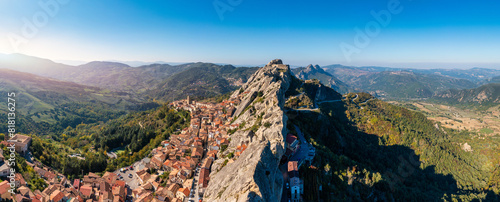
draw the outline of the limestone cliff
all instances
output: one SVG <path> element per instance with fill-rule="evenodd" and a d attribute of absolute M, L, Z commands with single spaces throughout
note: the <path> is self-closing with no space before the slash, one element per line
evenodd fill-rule
<path fill-rule="evenodd" d="M 287 132 L 286 123 L 288 119 L 284 112 L 285 93 L 289 87 L 292 75 L 289 66 L 284 64 L 278 59 L 273 61 L 261 68 L 251 76 L 247 83 L 243 85 L 240 91 L 236 91 L 232 96 L 240 96 L 242 101 L 234 113 L 235 123 L 240 124 L 241 128 L 231 136 L 231 142 L 228 148 L 213 165 L 209 184 L 205 192 L 204 201 L 280 201 L 284 180 L 278 168 L 280 160 L 285 151 L 285 145 L 284 138 Z M 249 146 L 233 163 L 223 156 L 234 151 L 236 147 L 243 144 Z M 229 162 L 224 166 L 224 161 Z"/>

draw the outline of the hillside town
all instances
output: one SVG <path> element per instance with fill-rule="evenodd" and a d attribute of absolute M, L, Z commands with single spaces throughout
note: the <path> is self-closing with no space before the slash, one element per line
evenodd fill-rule
<path fill-rule="evenodd" d="M 217 104 L 213 104 L 191 101 L 189 98 L 171 103 L 172 106 L 186 110 L 191 111 L 191 122 L 189 127 L 185 128 L 177 135 L 171 135 L 168 140 L 164 140 L 158 148 L 153 149 L 149 162 L 143 169 L 136 172 L 135 174 L 139 180 L 140 186 L 132 190 L 133 199 L 139 201 L 194 201 L 194 198 L 202 198 L 205 189 L 210 181 L 209 177 L 212 163 L 217 157 L 217 153 L 222 149 L 227 148 L 230 141 L 228 131 L 233 129 L 238 128 L 239 124 L 231 124 L 232 114 L 235 110 L 234 106 L 239 103 L 239 99 L 233 99 Z M 148 170 L 154 170 L 157 172 L 148 172 Z"/>
<path fill-rule="evenodd" d="M 232 117 L 240 101 L 240 97 L 234 97 L 217 104 L 205 103 L 193 101 L 188 97 L 187 99 L 173 102 L 169 104 L 177 109 L 187 110 L 191 112 L 191 121 L 189 127 L 183 129 L 166 140 L 162 141 L 158 147 L 152 150 L 149 156 L 131 166 L 120 169 L 114 172 L 104 172 L 101 177 L 98 173 L 89 173 L 81 179 L 68 180 L 65 176 L 50 168 L 36 161 L 31 162 L 27 161 L 28 166 L 33 168 L 36 174 L 48 184 L 44 190 L 31 190 L 21 174 L 15 172 L 15 196 L 8 192 L 12 185 L 7 180 L 0 182 L 0 195 L 4 200 L 11 197 L 16 201 L 49 202 L 66 201 L 70 202 L 97 201 L 115 202 L 136 201 L 162 201 L 183 202 L 202 201 L 204 192 L 210 181 L 211 164 L 216 160 L 218 153 L 225 150 L 229 145 L 231 132 L 239 128 L 239 124 L 232 124 Z M 291 179 L 286 179 L 287 190 L 292 201 L 300 201 L 300 194 L 303 189 L 303 184 L 298 177 L 298 166 L 310 158 L 299 161 L 289 161 L 287 171 Z M 14 143 L 16 152 L 22 155 L 30 154 L 29 149 L 31 137 L 18 134 L 10 140 L 1 142 L 6 146 Z M 294 135 L 289 134 L 286 138 L 287 146 L 286 158 L 291 158 L 299 149 L 299 139 Z M 0 168 L 0 177 L 7 177 L 12 174 L 1 152 L 0 157 L 2 164 Z M 230 163 L 237 159 L 247 147 L 246 143 L 237 147 L 230 157 Z"/>
<path fill-rule="evenodd" d="M 147 163 L 139 170 L 125 177 L 138 179 L 137 184 L 129 184 L 121 173 L 134 169 L 133 166 L 121 169 L 117 172 L 106 172 L 101 176 L 91 172 L 80 179 L 76 179 L 71 182 L 64 176 L 49 168 L 38 163 L 27 162 L 29 167 L 33 167 L 36 173 L 47 182 L 48 186 L 43 190 L 31 191 L 21 174 L 15 173 L 16 194 L 12 197 L 9 191 L 11 187 L 7 179 L 0 183 L 0 195 L 3 200 L 11 197 L 16 201 L 52 202 L 67 201 L 114 201 L 118 202 L 131 201 L 186 201 L 189 197 L 194 198 L 195 192 L 202 198 L 204 189 L 208 186 L 211 165 L 220 149 L 226 147 L 229 143 L 227 130 L 238 128 L 238 124 L 231 124 L 231 117 L 239 100 L 235 99 L 217 104 L 210 104 L 191 101 L 188 96 L 186 100 L 178 101 L 171 103 L 174 107 L 189 110 L 191 114 L 191 123 L 189 127 L 182 130 L 179 134 L 170 136 L 169 140 L 164 140 L 158 148 L 153 149 Z M 2 144 L 7 146 L 11 143 L 15 144 L 16 152 L 23 155 L 29 152 L 31 137 L 18 134 L 8 142 L 3 140 Z M 0 176 L 5 177 L 10 175 L 10 169 L 1 152 L 0 157 L 2 164 L 0 168 Z"/>

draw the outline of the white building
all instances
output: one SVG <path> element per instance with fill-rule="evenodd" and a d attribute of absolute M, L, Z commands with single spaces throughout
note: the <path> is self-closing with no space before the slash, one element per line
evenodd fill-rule
<path fill-rule="evenodd" d="M 299 202 L 300 200 L 301 188 L 300 183 L 301 185 L 300 180 L 298 176 L 296 176 L 290 179 L 290 181 L 291 196 L 291 201 L 295 202 Z"/>

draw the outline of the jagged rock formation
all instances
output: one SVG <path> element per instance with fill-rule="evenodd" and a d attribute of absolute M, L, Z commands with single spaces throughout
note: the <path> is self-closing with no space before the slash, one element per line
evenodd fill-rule
<path fill-rule="evenodd" d="M 311 64 L 306 67 L 306 68 L 302 70 L 298 73 L 296 75 L 297 77 L 302 79 L 304 80 L 308 80 L 309 75 L 319 73 L 327 73 L 318 65 L 313 65 Z M 328 75 L 330 75 L 329 73 Z"/>
<path fill-rule="evenodd" d="M 286 124 L 288 119 L 284 112 L 285 93 L 289 87 L 292 75 L 289 66 L 284 64 L 278 59 L 271 62 L 257 71 L 240 90 L 235 92 L 232 96 L 242 96 L 242 101 L 234 114 L 236 124 L 244 125 L 241 129 L 231 136 L 231 142 L 228 148 L 213 165 L 209 184 L 205 192 L 204 201 L 280 201 L 284 181 L 278 168 L 280 160 L 285 151 L 285 145 L 284 138 L 287 133 Z M 235 150 L 240 144 L 248 144 L 247 148 L 236 161 L 223 165 L 226 160 L 223 156 Z"/>
<path fill-rule="evenodd" d="M 346 84 L 340 80 L 338 78 L 327 72 L 318 65 L 313 65 L 311 64 L 304 68 L 303 67 L 299 68 L 293 70 L 297 78 L 304 80 L 315 79 L 319 80 L 322 83 L 327 86 L 328 86 L 341 93 L 347 93 L 352 91 L 352 89 Z"/>

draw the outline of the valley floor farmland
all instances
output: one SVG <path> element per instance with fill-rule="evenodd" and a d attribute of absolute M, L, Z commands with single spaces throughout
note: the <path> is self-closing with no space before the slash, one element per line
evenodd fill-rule
<path fill-rule="evenodd" d="M 469 109 L 465 109 L 439 104 L 434 104 L 426 102 L 399 102 L 393 101 L 391 103 L 403 106 L 410 109 L 422 112 L 431 120 L 439 122 L 443 127 L 460 130 L 468 130 L 472 132 L 476 132 L 480 135 L 487 136 L 495 136 L 500 135 L 500 106 L 492 107 L 484 111 L 481 111 Z"/>

